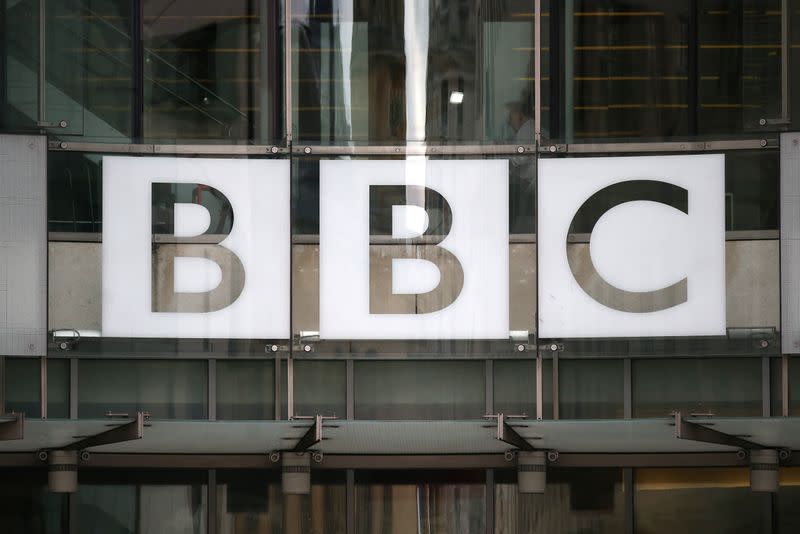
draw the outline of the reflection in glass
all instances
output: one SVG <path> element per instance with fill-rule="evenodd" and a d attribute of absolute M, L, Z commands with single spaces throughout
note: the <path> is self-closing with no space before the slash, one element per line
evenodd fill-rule
<path fill-rule="evenodd" d="M 15 412 L 23 413 L 30 418 L 40 417 L 40 360 L 36 358 L 7 358 L 5 360 L 5 377 L 3 375 L 5 396 L 5 413 Z"/>
<path fill-rule="evenodd" d="M 685 413 L 710 413 L 720 416 L 760 416 L 762 407 L 761 374 L 761 358 L 716 358 L 712 359 L 642 359 L 632 361 L 632 371 L 633 417 L 665 417 L 675 410 Z"/>
<path fill-rule="evenodd" d="M 86 534 L 154 534 L 164 532 L 183 534 L 205 534 L 206 528 L 207 487 L 195 473 L 157 472 L 120 473 L 108 471 L 100 473 L 80 476 L 75 511 L 79 533 Z"/>
<path fill-rule="evenodd" d="M 70 378 L 70 361 L 66 359 L 56 359 L 50 358 L 47 362 L 47 415 L 49 419 L 60 418 L 69 418 Z"/>
<path fill-rule="evenodd" d="M 274 410 L 274 361 L 254 360 L 235 361 L 231 360 L 217 360 L 216 365 L 217 382 L 216 386 L 217 406 L 217 419 L 224 420 L 250 420 L 273 419 L 275 415 Z"/>
<path fill-rule="evenodd" d="M 318 414 L 342 418 L 346 417 L 346 363 L 342 361 L 328 361 L 294 360 L 294 402 L 295 414 L 306 415 L 313 415 Z"/>
<path fill-rule="evenodd" d="M 0 522 L 3 534 L 66 534 L 68 530 L 68 495 L 49 492 L 47 488 L 47 476 L 45 470 L 22 470 L 3 468 L 3 475 L 0 479 Z"/>
<path fill-rule="evenodd" d="M 376 420 L 407 419 L 429 420 L 446 419 L 476 419 L 482 417 L 485 411 L 485 396 L 484 361 L 360 361 L 354 363 L 354 398 L 356 419 L 372 419 Z"/>
<path fill-rule="evenodd" d="M 301 140 L 340 143 L 352 141 L 399 142 L 467 142 L 533 143 L 533 16 L 529 4 L 512 0 L 484 0 L 478 4 L 464 0 L 412 2 L 393 0 L 373 3 L 323 3 L 293 1 L 293 92 L 295 135 Z"/>
<path fill-rule="evenodd" d="M 534 418 L 536 414 L 536 360 L 511 361 L 507 360 L 497 360 L 493 362 L 494 384 L 494 413 L 514 414 L 519 415 L 524 414 Z"/>
<path fill-rule="evenodd" d="M 108 412 L 133 414 L 138 411 L 146 411 L 155 419 L 201 419 L 207 417 L 207 363 L 202 361 L 160 360 L 80 360 L 79 365 L 78 406 L 78 418 L 103 418 Z"/>
<path fill-rule="evenodd" d="M 486 510 L 484 476 L 483 472 L 461 470 L 450 472 L 357 472 L 355 494 L 356 534 L 405 534 L 415 532 L 419 534 L 484 534 Z"/>
<path fill-rule="evenodd" d="M 346 501 L 344 472 L 314 472 L 312 476 L 311 495 L 284 495 L 281 490 L 279 473 L 275 471 L 250 472 L 232 471 L 219 471 L 217 489 L 217 531 L 221 534 L 344 534 L 346 530 Z"/>
<path fill-rule="evenodd" d="M 800 532 L 800 468 L 794 467 L 785 467 L 780 469 L 780 487 L 777 497 L 778 519 L 778 526 L 776 532 L 781 533 L 789 533 Z"/>
<path fill-rule="evenodd" d="M 515 472 L 496 471 L 495 490 L 495 534 L 542 533 L 573 533 L 612 534 L 624 532 L 624 494 L 621 469 L 547 469 L 547 488 L 544 494 L 521 494 L 518 490 Z"/>
<path fill-rule="evenodd" d="M 747 468 L 688 468 L 657 469 L 636 469 L 635 474 L 634 514 L 637 534 L 672 534 L 676 532 L 691 534 L 725 534 L 738 533 L 745 534 L 764 533 L 762 513 L 770 508 L 766 507 L 770 495 L 751 492 L 749 485 L 749 473 Z"/>
<path fill-rule="evenodd" d="M 614 360 L 560 359 L 558 363 L 558 377 L 559 419 L 589 419 L 622 418 L 624 414 L 623 360 Z"/>

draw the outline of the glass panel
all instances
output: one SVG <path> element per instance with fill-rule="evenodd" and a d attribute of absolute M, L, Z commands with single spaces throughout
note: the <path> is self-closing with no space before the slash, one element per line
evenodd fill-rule
<path fill-rule="evenodd" d="M 69 418 L 70 378 L 70 361 L 65 359 L 51 359 L 47 360 L 47 396 L 48 418 L 52 419 L 57 418 Z"/>
<path fill-rule="evenodd" d="M 683 468 L 679 469 L 636 469 L 635 476 L 634 516 L 636 521 L 636 532 L 642 534 L 670 534 L 677 532 L 692 534 L 767 533 L 764 529 L 765 522 L 762 514 L 768 509 L 769 495 L 751 492 L 749 485 L 749 470 L 745 468 Z"/>
<path fill-rule="evenodd" d="M 237 361 L 217 360 L 216 365 L 217 380 L 216 384 L 217 406 L 217 419 L 251 420 L 268 419 L 274 419 L 275 414 L 274 385 L 274 361 L 257 360 Z"/>
<path fill-rule="evenodd" d="M 485 404 L 484 361 L 354 361 L 354 398 L 356 419 L 414 419 L 425 420 L 448 419 L 479 419 L 485 414 Z"/>
<path fill-rule="evenodd" d="M 512 158 L 476 158 L 418 159 L 360 158 L 320 159 L 314 156 L 293 159 L 293 336 L 308 338 L 315 348 L 307 357 L 372 356 L 377 353 L 408 356 L 517 358 L 521 356 L 508 334 L 530 340 L 535 330 L 536 284 L 536 249 L 534 233 L 535 158 L 526 155 Z M 413 213 L 423 203 L 430 223 L 424 235 L 407 239 L 393 237 L 393 225 L 402 226 L 405 211 Z M 353 235 L 349 238 L 336 237 L 328 246 L 329 254 L 320 255 L 320 227 L 331 236 Z M 345 333 L 321 332 L 321 316 Z M 320 183 L 328 183 L 328 199 L 338 198 L 321 203 Z M 334 230 L 331 223 L 348 219 L 355 221 L 344 229 Z M 508 207 L 510 215 L 507 229 L 497 225 Z M 376 173 L 387 179 L 378 184 L 366 179 Z M 319 288 L 327 283 L 329 298 L 323 299 Z M 424 193 L 417 191 L 416 181 L 425 179 Z M 508 242 L 508 269 L 502 244 Z M 328 223 L 320 223 L 320 213 L 327 213 Z M 352 212 L 363 212 L 364 218 L 353 218 Z M 325 182 L 323 174 L 337 179 Z M 365 168 L 364 181 L 357 174 Z M 451 224 L 461 220 L 463 227 Z M 345 344 L 345 335 L 353 339 Z M 503 316 L 507 305 L 508 319 Z"/>
<path fill-rule="evenodd" d="M 777 498 L 777 514 L 778 524 L 776 532 L 783 533 L 800 532 L 800 468 L 794 467 L 793 468 L 785 467 L 780 469 L 780 486 Z"/>
<path fill-rule="evenodd" d="M 770 358 L 770 401 L 771 417 L 782 416 L 783 401 L 782 386 L 782 362 L 781 358 Z"/>
<path fill-rule="evenodd" d="M 346 363 L 342 361 L 322 361 L 294 360 L 294 401 L 295 415 L 334 415 L 341 418 L 346 417 Z"/>
<path fill-rule="evenodd" d="M 223 534 L 277 534 L 288 532 L 299 534 L 344 534 L 346 530 L 346 504 L 345 477 L 343 472 L 316 472 L 312 474 L 310 495 L 284 495 L 281 490 L 279 473 L 275 471 L 250 473 L 227 471 L 218 471 L 217 498 L 217 531 Z"/>
<path fill-rule="evenodd" d="M 536 533 L 576 533 L 611 534 L 625 531 L 624 495 L 621 469 L 549 469 L 547 473 L 547 488 L 544 494 L 521 494 L 518 490 L 515 471 L 496 471 L 495 490 L 495 534 Z"/>
<path fill-rule="evenodd" d="M 267 2 L 260 4 L 240 0 L 224 2 L 181 0 L 166 3 L 160 0 L 144 0 L 143 5 L 145 46 L 145 104 L 144 125 L 146 138 L 157 140 L 213 140 L 230 143 L 242 140 L 268 143 L 281 137 L 281 89 L 278 51 L 283 39 L 279 30 L 280 2 Z"/>
<path fill-rule="evenodd" d="M 524 413 L 530 417 L 536 417 L 536 360 L 513 361 L 498 360 L 493 362 L 494 382 L 494 412 L 519 415 Z"/>
<path fill-rule="evenodd" d="M 78 411 L 79 418 L 103 418 L 108 412 L 133 414 L 138 411 L 146 411 L 155 419 L 201 419 L 207 417 L 207 365 L 205 361 L 152 360 L 131 360 L 123 361 L 101 360 L 80 360 L 79 364 Z"/>
<path fill-rule="evenodd" d="M 40 52 L 39 47 L 39 2 L 35 0 L 23 0 L 15 3 L 7 2 L 0 3 L 0 131 L 17 131 L 23 129 L 35 129 L 39 108 L 37 99 L 39 86 L 38 73 Z"/>
<path fill-rule="evenodd" d="M 665 417 L 675 410 L 685 413 L 709 413 L 719 416 L 760 416 L 762 411 L 762 401 L 761 360 L 757 358 L 727 358 L 704 359 L 634 360 L 632 369 L 633 417 Z"/>
<path fill-rule="evenodd" d="M 49 492 L 47 488 L 47 476 L 44 470 L 35 471 L 9 468 L 5 467 L 0 482 L 0 523 L 4 534 L 65 534 L 69 532 L 68 513 L 68 495 Z"/>
<path fill-rule="evenodd" d="M 28 417 L 35 418 L 40 417 L 40 372 L 41 364 L 39 358 L 13 358 L 5 357 L 5 409 L 7 413 L 13 412 L 24 413 Z"/>
<path fill-rule="evenodd" d="M 601 419 L 622 418 L 624 414 L 624 380 L 622 360 L 578 360 L 558 359 L 559 405 L 559 419 Z"/>
<path fill-rule="evenodd" d="M 141 472 L 133 473 L 105 471 L 89 474 L 80 474 L 76 509 L 78 532 L 89 534 L 127 533 L 132 534 L 152 534 L 167 531 L 183 534 L 204 534 L 206 530 L 205 521 L 206 517 L 207 487 L 199 474 L 171 472 Z"/>
<path fill-rule="evenodd" d="M 794 357 L 789 359 L 789 383 L 790 415 L 800 415 L 800 358 Z"/>
<path fill-rule="evenodd" d="M 328 143 L 365 142 L 403 142 L 407 141 L 533 143 L 533 17 L 529 3 L 512 0 L 484 0 L 477 4 L 464 0 L 441 2 L 414 2 L 392 1 L 346 4 L 294 1 L 293 5 L 293 108 L 296 139 Z"/>
<path fill-rule="evenodd" d="M 757 133 L 776 126 L 759 124 L 761 119 L 779 117 L 781 98 L 781 0 L 732 2 L 724 0 L 683 1 L 666 3 L 655 0 L 578 0 L 574 2 L 549 2 L 551 28 L 563 29 L 563 50 L 559 41 L 553 42 L 543 56 L 561 68 L 542 82 L 551 98 L 549 108 L 564 111 L 549 114 L 549 122 L 544 125 L 543 134 L 570 142 L 574 139 L 645 138 L 654 139 L 714 134 L 721 135 Z"/>
<path fill-rule="evenodd" d="M 355 505 L 355 533 L 360 534 L 406 534 L 410 532 L 421 534 L 484 534 L 486 513 L 484 472 L 463 470 L 448 472 L 356 472 Z"/>

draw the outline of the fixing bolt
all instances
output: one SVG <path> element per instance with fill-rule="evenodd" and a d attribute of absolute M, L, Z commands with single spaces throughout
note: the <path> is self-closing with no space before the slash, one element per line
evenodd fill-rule
<path fill-rule="evenodd" d="M 303 350 L 306 352 L 310 352 L 311 350 L 311 346 L 309 345 L 304 345 Z"/>
<path fill-rule="evenodd" d="M 273 352 L 277 352 L 278 350 L 278 345 L 274 344 L 271 347 L 271 351 Z"/>
<path fill-rule="evenodd" d="M 305 148 L 304 146 L 303 152 L 306 154 L 310 154 L 312 151 L 311 147 L 307 146 Z"/>
<path fill-rule="evenodd" d="M 518 154 L 519 152 L 520 154 L 524 152 L 524 147 L 522 146 L 518 146 L 516 150 Z"/>
<path fill-rule="evenodd" d="M 764 126 L 767 124 L 767 120 L 765 118 L 761 118 L 759 121 L 759 125 Z"/>
<path fill-rule="evenodd" d="M 549 147 L 549 151 L 552 153 L 558 152 L 557 151 L 557 147 L 556 145 L 552 145 Z"/>
<path fill-rule="evenodd" d="M 59 148 L 61 149 L 65 149 L 67 148 L 67 144 L 66 142 L 62 142 L 59 144 Z"/>
<path fill-rule="evenodd" d="M 523 352 L 525 351 L 525 347 L 524 344 L 519 344 L 517 347 L 517 351 L 519 352 Z"/>
<path fill-rule="evenodd" d="M 274 146 L 272 147 L 271 147 L 270 151 L 274 154 L 278 153 L 278 147 Z"/>
<path fill-rule="evenodd" d="M 762 139 L 760 142 L 761 147 L 766 147 L 767 145 L 767 141 L 766 139 Z"/>
<path fill-rule="evenodd" d="M 61 128 L 65 128 L 68 126 L 68 122 L 66 120 L 63 120 L 59 121 L 59 127 Z"/>
<path fill-rule="evenodd" d="M 769 347 L 769 341 L 767 340 L 761 340 L 760 345 L 762 349 L 767 349 L 765 348 Z"/>

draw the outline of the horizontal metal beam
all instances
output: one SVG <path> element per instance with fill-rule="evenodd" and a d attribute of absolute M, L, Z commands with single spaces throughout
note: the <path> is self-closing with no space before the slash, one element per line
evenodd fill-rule
<path fill-rule="evenodd" d="M 167 155 L 268 155 L 289 154 L 289 149 L 283 146 L 269 145 L 248 145 L 162 144 L 98 143 L 65 141 L 55 141 L 49 142 L 49 149 L 53 151 L 82 152 L 108 154 L 144 154 Z"/>
<path fill-rule="evenodd" d="M 25 415 L 21 413 L 14 413 L 3 415 L 2 418 L 11 418 L 6 420 L 0 421 L 0 441 L 20 440 L 24 438 Z"/>
<path fill-rule="evenodd" d="M 554 154 L 632 153 L 679 152 L 693 152 L 766 149 L 774 149 L 779 147 L 778 138 L 757 138 L 755 139 L 721 140 L 717 141 L 687 141 L 612 143 L 583 143 L 561 144 L 545 144 L 540 147 L 540 152 Z"/>
<path fill-rule="evenodd" d="M 295 143 L 292 149 L 292 154 L 311 156 L 319 155 L 382 156 L 441 155 L 536 155 L 536 145 L 439 145 L 423 143 L 416 143 L 400 145 L 335 146 L 329 145 L 306 145 Z"/>
<path fill-rule="evenodd" d="M 724 433 L 703 425 L 685 420 L 680 412 L 674 413 L 675 429 L 675 437 L 681 439 L 709 443 L 724 445 L 748 450 L 768 448 L 742 438 Z"/>
<path fill-rule="evenodd" d="M 58 447 L 62 450 L 82 450 L 94 447 L 140 439 L 143 437 L 144 419 L 144 412 L 138 412 L 133 420 L 129 422 L 121 424 L 99 434 L 82 439 L 65 447 Z"/>

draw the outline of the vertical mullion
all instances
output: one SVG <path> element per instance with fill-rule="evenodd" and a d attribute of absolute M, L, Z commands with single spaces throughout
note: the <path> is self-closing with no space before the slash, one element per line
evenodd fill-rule
<path fill-rule="evenodd" d="M 0 414 L 6 414 L 5 399 L 5 382 L 6 384 L 5 357 L 0 355 Z"/>
<path fill-rule="evenodd" d="M 634 483 L 633 468 L 623 468 L 624 505 L 625 529 L 625 534 L 633 534 L 635 530 L 634 492 Z"/>
<path fill-rule="evenodd" d="M 293 138 L 292 125 L 292 60 L 291 52 L 292 34 L 292 2 L 288 0 L 283 2 L 284 10 L 284 88 L 286 143 L 287 147 L 291 148 Z"/>
<path fill-rule="evenodd" d="M 535 0 L 534 7 L 534 17 L 535 21 L 534 36 L 534 81 L 535 103 L 534 114 L 535 142 L 538 147 L 541 143 L 541 0 Z"/>
<path fill-rule="evenodd" d="M 552 365 L 552 389 L 553 397 L 552 401 L 553 411 L 553 419 L 557 421 L 560 417 L 559 412 L 559 406 L 560 402 L 559 397 L 559 361 L 558 352 L 553 352 Z"/>
<path fill-rule="evenodd" d="M 543 365 L 541 352 L 537 349 L 535 385 L 536 389 L 536 416 L 537 420 L 543 420 L 543 404 L 544 400 L 543 395 Z"/>
<path fill-rule="evenodd" d="M 282 420 L 282 405 L 283 401 L 282 396 L 282 389 L 281 385 L 282 381 L 282 374 L 281 364 L 282 356 L 280 352 L 276 352 L 274 359 L 274 420 Z"/>
<path fill-rule="evenodd" d="M 131 0 L 131 47 L 133 67 L 132 72 L 133 80 L 133 94 L 131 124 L 131 142 L 136 143 L 142 143 L 144 135 L 143 129 L 144 111 L 144 72 L 143 15 L 143 0 Z"/>
<path fill-rule="evenodd" d="M 292 420 L 296 414 L 294 412 L 294 390 L 293 367 L 293 359 L 290 354 L 286 361 L 287 371 L 287 419 Z"/>
<path fill-rule="evenodd" d="M 788 417 L 790 412 L 790 394 L 791 394 L 789 386 L 789 358 L 785 353 L 782 357 L 781 385 L 782 387 L 782 417 Z"/>
<path fill-rule="evenodd" d="M 7 91 L 8 75 L 7 57 L 8 51 L 7 10 L 7 0 L 0 0 L 0 127 L 8 128 L 11 124 L 5 124 L 5 116 L 8 111 L 8 95 Z M 0 398 L 0 410 L 3 407 Z"/>

